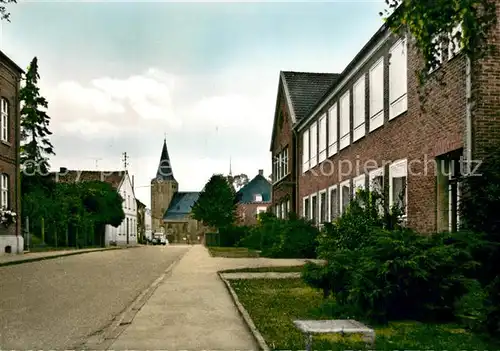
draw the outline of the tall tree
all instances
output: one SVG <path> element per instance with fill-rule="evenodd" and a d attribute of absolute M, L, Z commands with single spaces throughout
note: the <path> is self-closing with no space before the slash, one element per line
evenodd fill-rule
<path fill-rule="evenodd" d="M 5 6 L 6 4 L 17 3 L 17 1 L 15 0 L 0 0 L 0 19 L 2 20 L 6 20 L 10 22 L 10 12 L 7 11 L 7 7 Z"/>
<path fill-rule="evenodd" d="M 215 174 L 210 179 L 205 186 L 198 199 L 192 209 L 192 214 L 194 219 L 201 221 L 208 226 L 216 228 L 220 228 L 234 223 L 236 216 L 235 194 L 227 180 L 227 178 L 219 174 Z"/>
<path fill-rule="evenodd" d="M 47 100 L 41 96 L 38 84 L 40 77 L 38 70 L 38 62 L 37 57 L 34 57 L 29 66 L 24 80 L 26 84 L 20 89 L 21 111 L 21 164 L 25 166 L 26 170 L 32 175 L 38 166 L 40 171 L 43 175 L 48 171 L 49 167 L 47 159 L 48 155 L 55 155 L 53 146 L 49 140 L 49 136 L 52 134 L 48 128 L 50 123 L 50 118 L 46 112 L 48 105 Z"/>

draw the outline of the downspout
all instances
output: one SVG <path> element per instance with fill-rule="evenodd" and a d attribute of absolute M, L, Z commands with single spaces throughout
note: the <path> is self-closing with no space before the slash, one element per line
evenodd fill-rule
<path fill-rule="evenodd" d="M 469 175 L 471 171 L 472 151 L 472 91 L 471 93 L 472 86 L 472 82 L 471 77 L 472 73 L 471 64 L 471 60 L 469 56 L 466 56 L 466 117 L 465 124 L 466 140 L 465 159 L 467 167 L 465 171 L 466 174 Z"/>
<path fill-rule="evenodd" d="M 294 144 L 294 173 L 295 173 L 293 182 L 295 183 L 295 213 L 298 217 L 299 215 L 299 188 L 298 190 L 299 184 L 299 168 L 298 158 L 299 160 L 298 154 L 299 156 L 298 149 L 298 134 L 293 125 L 292 127 L 292 141 Z"/>
<path fill-rule="evenodd" d="M 16 91 L 16 139 L 15 143 L 16 153 L 16 191 L 15 193 L 17 206 L 16 213 L 17 215 L 16 232 L 17 249 L 18 253 L 24 253 L 24 235 L 23 238 L 23 246 L 21 249 L 19 246 L 19 238 L 21 227 L 22 216 L 21 215 L 21 179 L 20 146 L 20 127 L 21 129 L 20 120 L 21 119 L 20 112 L 20 87 L 21 75 L 15 79 L 17 84 Z"/>

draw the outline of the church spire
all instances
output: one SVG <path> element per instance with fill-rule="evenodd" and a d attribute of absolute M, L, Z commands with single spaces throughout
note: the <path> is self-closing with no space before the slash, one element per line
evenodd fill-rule
<path fill-rule="evenodd" d="M 230 156 L 229 165 L 229 176 L 233 177 L 232 176 L 232 167 L 231 158 Z"/>
<path fill-rule="evenodd" d="M 175 180 L 172 169 L 171 164 L 170 158 L 168 153 L 166 141 L 166 133 L 165 136 L 163 146 L 156 176 L 156 179 L 165 181 L 168 180 Z"/>

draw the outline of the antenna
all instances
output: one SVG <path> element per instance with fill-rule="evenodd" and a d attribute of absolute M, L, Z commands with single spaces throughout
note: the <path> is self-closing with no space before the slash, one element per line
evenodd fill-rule
<path fill-rule="evenodd" d="M 122 158 L 124 169 L 127 170 L 128 164 L 129 166 L 128 159 L 129 159 L 127 153 L 128 152 L 125 152 L 121 155 L 123 155 L 123 158 Z"/>

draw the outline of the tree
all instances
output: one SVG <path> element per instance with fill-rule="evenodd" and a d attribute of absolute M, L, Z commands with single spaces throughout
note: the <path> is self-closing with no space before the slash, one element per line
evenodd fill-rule
<path fill-rule="evenodd" d="M 248 184 L 249 180 L 248 176 L 245 174 L 241 174 L 233 177 L 233 185 L 236 191 L 240 190 L 241 188 L 247 184 Z"/>
<path fill-rule="evenodd" d="M 16 3 L 18 2 L 15 0 L 0 0 L 0 19 L 2 20 L 6 20 L 10 22 L 10 14 L 7 10 L 7 8 L 5 5 L 5 4 Z"/>
<path fill-rule="evenodd" d="M 50 155 L 55 155 L 54 149 L 48 138 L 52 134 L 48 128 L 50 123 L 50 118 L 45 111 L 48 107 L 48 103 L 46 99 L 40 95 L 40 89 L 37 84 L 40 78 L 38 71 L 38 62 L 37 57 L 34 57 L 29 66 L 25 78 L 25 85 L 20 89 L 21 111 L 21 163 L 28 174 L 33 174 L 38 171 L 43 174 L 48 173 L 49 165 L 46 157 Z"/>
<path fill-rule="evenodd" d="M 234 191 L 229 184 L 226 177 L 219 174 L 215 174 L 210 179 L 205 186 L 198 199 L 192 209 L 193 218 L 202 222 L 206 225 L 211 227 L 220 228 L 234 223 L 236 216 L 236 212 L 235 195 Z"/>

